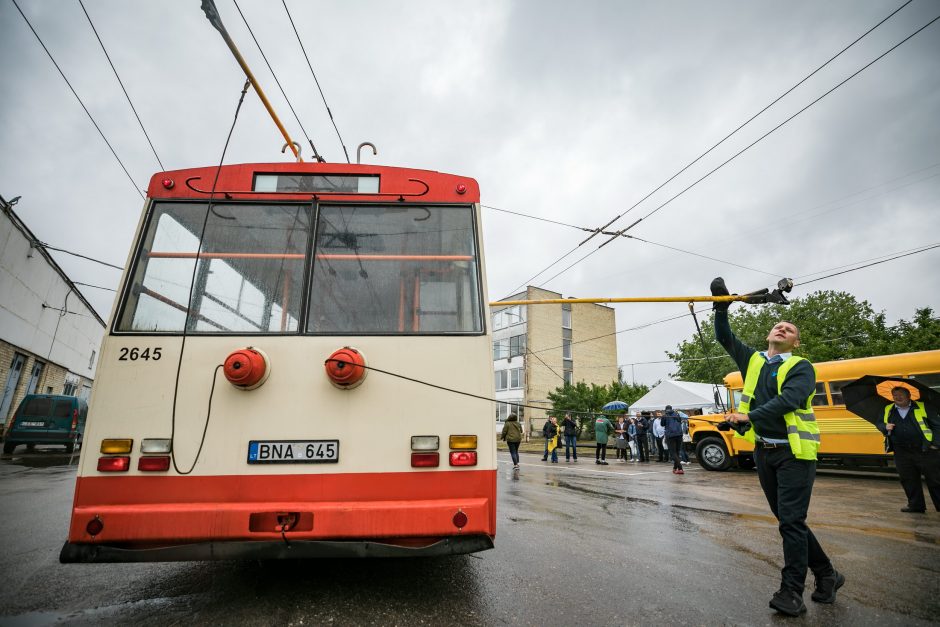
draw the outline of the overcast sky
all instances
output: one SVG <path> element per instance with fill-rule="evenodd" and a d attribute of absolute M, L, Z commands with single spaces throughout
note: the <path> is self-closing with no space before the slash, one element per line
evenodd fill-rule
<path fill-rule="evenodd" d="M 378 157 L 363 154 L 363 161 L 470 175 L 480 182 L 483 204 L 581 226 L 598 227 L 629 208 L 732 130 L 900 6 L 903 1 L 741 2 L 305 2 L 289 0 L 290 8 L 351 158 L 363 140 L 378 146 Z M 780 276 L 811 279 L 810 273 L 940 242 L 940 22 L 936 22 L 727 165 L 628 231 L 639 238 L 750 266 L 749 270 L 621 238 L 555 278 L 550 278 L 604 241 L 595 239 L 531 283 L 576 297 L 705 294 L 712 277 L 722 274 L 735 292 L 773 285 Z M 0 0 L 0 195 L 22 198 L 15 209 L 41 241 L 123 266 L 141 213 L 141 199 L 10 0 Z M 217 164 L 244 78 L 197 1 L 84 0 L 166 169 Z M 159 168 L 77 0 L 17 0 L 125 164 L 139 190 Z M 916 0 L 614 225 L 623 228 L 645 215 L 938 15 L 940 2 Z M 345 158 L 280 1 L 240 0 L 239 4 L 312 139 L 329 162 Z M 483 209 L 490 299 L 503 298 L 585 237 L 575 229 Z M 846 290 L 886 312 L 890 321 L 911 317 L 916 306 L 940 307 L 940 248 L 794 289 L 795 297 L 820 289 Z M 255 94 L 248 94 L 225 162 L 279 162 L 283 142 Z M 695 329 L 689 317 L 617 336 L 620 364 L 660 360 Z M 231 0 L 216 0 L 223 20 L 293 136 L 303 137 Z M 73 280 L 116 288 L 119 272 L 58 253 L 52 254 Z M 618 330 L 686 312 L 686 304 L 616 306 Z M 672 364 L 626 366 L 625 375 L 648 384 L 666 376 Z M 83 287 L 86 297 L 107 319 L 114 294 Z"/>

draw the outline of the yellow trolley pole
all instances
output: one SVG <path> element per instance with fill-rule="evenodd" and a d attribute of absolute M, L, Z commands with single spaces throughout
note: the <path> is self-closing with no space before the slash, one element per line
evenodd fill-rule
<path fill-rule="evenodd" d="M 296 143 L 292 140 L 257 81 L 255 77 L 222 23 L 220 16 L 213 0 L 202 0 L 202 8 L 211 24 L 219 32 L 261 100 L 266 109 L 298 161 L 303 162 Z"/>

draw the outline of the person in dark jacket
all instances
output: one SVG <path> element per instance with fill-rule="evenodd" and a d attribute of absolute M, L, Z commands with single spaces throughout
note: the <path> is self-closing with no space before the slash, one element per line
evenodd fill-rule
<path fill-rule="evenodd" d="M 636 440 L 638 451 L 639 462 L 649 463 L 649 444 L 648 440 L 649 420 L 645 415 L 641 414 L 636 421 Z"/>
<path fill-rule="evenodd" d="M 778 527 L 783 543 L 784 567 L 781 571 L 781 585 L 770 601 L 770 607 L 781 613 L 796 617 L 807 611 L 802 597 L 808 568 L 815 574 L 815 590 L 812 595 L 813 602 L 834 603 L 838 589 L 845 583 L 845 577 L 836 570 L 806 522 L 816 470 L 816 451 L 819 441 L 818 428 L 811 413 L 811 404 L 816 385 L 815 370 L 809 361 L 793 355 L 793 350 L 801 345 L 799 330 L 792 322 L 780 321 L 768 333 L 766 351 L 758 351 L 746 345 L 734 335 L 728 320 L 729 302 L 716 303 L 714 321 L 716 338 L 736 363 L 744 377 L 744 389 L 749 391 L 742 396 L 737 411 L 726 416 L 727 421 L 742 437 L 754 443 L 754 458 L 761 487 L 772 511 L 779 522 Z M 721 277 L 711 282 L 712 295 L 729 295 Z"/>
<path fill-rule="evenodd" d="M 519 469 L 519 455 L 518 450 L 522 440 L 523 432 L 522 428 L 515 414 L 509 414 L 503 428 L 501 436 L 502 440 L 506 441 L 508 446 L 514 469 Z"/>
<path fill-rule="evenodd" d="M 550 449 L 551 457 L 551 463 L 558 463 L 558 442 L 557 437 L 559 430 L 557 423 L 557 418 L 550 416 L 543 428 L 543 433 L 546 438 L 546 452 Z M 547 456 L 542 461 L 547 461 Z"/>
<path fill-rule="evenodd" d="M 682 436 L 683 434 L 681 416 L 673 410 L 671 405 L 667 405 L 663 416 L 661 419 L 661 423 L 664 430 L 664 434 L 669 453 L 674 465 L 673 474 L 684 474 L 681 464 L 679 449 L 682 445 Z"/>
<path fill-rule="evenodd" d="M 577 436 L 578 426 L 576 422 L 572 419 L 570 414 L 566 414 L 562 423 L 564 433 L 566 463 L 572 459 L 572 452 L 574 461 L 577 462 Z"/>
<path fill-rule="evenodd" d="M 893 404 L 886 406 L 884 424 L 878 426 L 886 435 L 894 452 L 895 465 L 907 499 L 907 505 L 900 510 L 906 513 L 925 513 L 926 507 L 921 480 L 923 474 L 934 507 L 940 513 L 940 419 L 935 408 L 922 401 L 912 402 L 910 391 L 905 386 L 897 386 L 892 391 Z"/>

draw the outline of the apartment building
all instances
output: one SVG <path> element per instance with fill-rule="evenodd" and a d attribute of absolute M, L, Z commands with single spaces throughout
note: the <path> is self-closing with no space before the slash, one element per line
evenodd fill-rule
<path fill-rule="evenodd" d="M 491 308 L 494 372 L 497 403 L 496 418 L 499 423 L 510 413 L 516 413 L 522 421 L 526 433 L 539 432 L 547 417 L 547 411 L 531 407 L 551 407 L 547 394 L 565 383 L 608 384 L 618 376 L 614 310 L 606 305 L 568 303 L 553 305 L 516 305 Z M 507 301 L 553 299 L 564 298 L 561 294 L 529 286 L 522 292 L 503 299 Z"/>

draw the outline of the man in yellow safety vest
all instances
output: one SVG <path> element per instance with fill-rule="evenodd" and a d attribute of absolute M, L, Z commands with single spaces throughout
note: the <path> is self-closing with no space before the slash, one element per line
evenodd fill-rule
<path fill-rule="evenodd" d="M 809 360 L 791 354 L 800 344 L 799 330 L 792 322 L 781 321 L 773 327 L 767 337 L 767 351 L 757 351 L 735 338 L 728 320 L 728 303 L 714 303 L 716 338 L 734 360 L 744 375 L 744 385 L 737 411 L 728 415 L 727 420 L 743 438 L 754 444 L 754 458 L 761 486 L 772 511 L 779 522 L 779 530 L 783 540 L 784 565 L 780 589 L 773 596 L 769 607 L 787 615 L 798 616 L 807 610 L 802 597 L 808 567 L 815 574 L 815 587 L 812 600 L 822 603 L 834 603 L 838 589 L 845 583 L 845 577 L 836 571 L 806 522 L 816 470 L 816 455 L 820 440 L 812 406 L 816 380 L 815 370 Z M 713 295 L 727 295 L 728 291 L 720 277 L 711 282 Z"/>
<path fill-rule="evenodd" d="M 886 406 L 884 413 L 884 428 L 894 452 L 895 465 L 908 501 L 902 512 L 925 513 L 926 507 L 921 480 L 922 473 L 925 480 L 935 509 L 940 512 L 940 449 L 937 432 L 938 421 L 935 409 L 920 401 L 912 402 L 910 391 L 905 386 L 897 386 L 892 391 L 893 403 Z"/>

